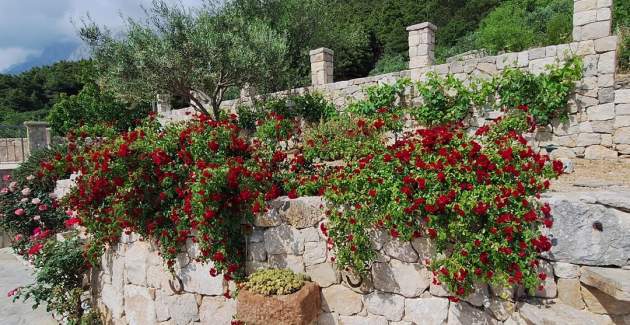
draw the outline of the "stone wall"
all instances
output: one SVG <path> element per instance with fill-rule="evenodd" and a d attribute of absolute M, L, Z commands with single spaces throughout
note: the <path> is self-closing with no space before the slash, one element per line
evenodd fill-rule
<path fill-rule="evenodd" d="M 458 303 L 449 302 L 445 289 L 432 284 L 432 275 L 423 265 L 422 260 L 434 257 L 433 245 L 425 239 L 403 242 L 392 238 L 385 232 L 374 232 L 372 238 L 378 257 L 368 277 L 362 281 L 347 273 L 336 269 L 331 260 L 332 252 L 327 249 L 325 236 L 321 233 L 319 224 L 326 221 L 323 207 L 324 203 L 320 197 L 280 198 L 271 203 L 272 209 L 255 220 L 255 228 L 247 240 L 247 272 L 262 268 L 287 268 L 307 274 L 321 287 L 322 307 L 317 324 L 600 324 L 630 324 L 630 236 L 630 189 L 577 193 L 552 193 L 543 199 L 551 203 L 555 224 L 549 231 L 554 245 L 550 254 L 544 256 L 541 267 L 548 275 L 544 289 L 530 296 L 517 289 L 493 288 L 479 284 L 477 292 Z M 99 307 L 114 324 L 229 324 L 235 312 L 236 300 L 223 298 L 222 293 L 231 285 L 209 275 L 210 266 L 193 261 L 199 250 L 189 241 L 186 254 L 181 254 L 176 265 L 177 275 L 182 282 L 172 278 L 152 245 L 133 234 L 123 236 L 120 244 L 107 250 L 102 259 L 102 270 L 94 272 L 93 282 Z M 506 293 L 517 300 L 499 298 Z"/>
<path fill-rule="evenodd" d="M 584 59 L 584 78 L 578 83 L 576 91 L 569 102 L 569 123 L 556 122 L 539 131 L 533 140 L 534 144 L 556 148 L 553 157 L 581 157 L 592 159 L 607 159 L 621 157 L 630 158 L 630 88 L 626 85 L 615 88 L 616 51 L 618 39 L 611 32 L 611 0 L 575 0 L 574 4 L 573 35 L 574 42 L 531 49 L 519 52 L 490 56 L 467 58 L 439 65 L 432 65 L 434 26 L 428 23 L 409 26 L 410 70 L 370 77 L 322 84 L 321 69 L 313 70 L 313 79 L 318 81 L 311 86 L 266 95 L 262 97 L 298 94 L 310 91 L 319 92 L 341 109 L 349 103 L 363 98 L 362 88 L 383 83 L 391 83 L 400 78 L 409 77 L 413 80 L 422 80 L 428 72 L 435 72 L 441 75 L 452 74 L 462 80 L 469 80 L 474 77 L 489 77 L 502 71 L 508 67 L 515 67 L 537 73 L 544 71 L 546 65 L 562 62 L 568 55 L 577 55 Z M 497 112 L 487 112 L 471 118 L 470 126 L 477 127 L 498 116 Z M 191 108 L 163 113 L 165 120 L 186 120 Z M 252 98 L 244 97 L 236 100 L 222 102 L 224 109 L 233 110 L 239 105 L 248 105 Z M 418 94 L 411 89 L 407 91 L 412 103 L 419 103 Z M 328 68 L 332 69 L 332 52 L 326 52 Z"/>
<path fill-rule="evenodd" d="M 28 139 L 24 138 L 0 138 L 0 163 L 13 162 L 20 162 L 29 155 Z"/>

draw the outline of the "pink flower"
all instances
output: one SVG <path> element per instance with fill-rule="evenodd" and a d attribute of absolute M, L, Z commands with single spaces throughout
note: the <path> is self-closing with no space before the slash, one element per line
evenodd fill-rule
<path fill-rule="evenodd" d="M 21 241 L 23 237 L 21 234 L 17 234 L 16 236 L 15 234 L 14 240 L 17 242 Z"/>
<path fill-rule="evenodd" d="M 9 191 L 11 191 L 12 192 L 16 190 L 17 186 L 17 182 L 14 181 L 14 182 L 9 183 L 9 187 L 8 185 Z"/>
<path fill-rule="evenodd" d="M 14 288 L 16 289 L 11 290 L 7 293 L 7 297 L 11 297 L 15 295 L 18 292 L 19 288 Z"/>
<path fill-rule="evenodd" d="M 5 175 L 2 178 L 3 181 L 5 182 L 9 182 L 11 179 L 11 175 L 9 174 Z"/>
<path fill-rule="evenodd" d="M 35 179 L 35 176 L 34 175 L 30 175 L 26 177 L 26 180 L 31 181 Z"/>
<path fill-rule="evenodd" d="M 14 213 L 15 213 L 15 215 L 19 216 L 23 216 L 25 214 L 25 210 L 21 208 L 17 208 L 19 209 L 16 209 Z"/>
<path fill-rule="evenodd" d="M 25 188 L 21 191 L 21 194 L 24 196 L 28 196 L 32 193 L 31 192 L 30 188 L 27 187 Z"/>
<path fill-rule="evenodd" d="M 38 210 L 43 212 L 44 211 L 48 210 L 48 206 L 46 204 L 42 204 L 38 206 Z"/>
<path fill-rule="evenodd" d="M 6 194 L 10 191 L 9 190 L 6 186 L 4 189 L 3 187 L 0 191 L 0 194 Z"/>
<path fill-rule="evenodd" d="M 34 215 L 36 216 L 33 216 L 33 220 L 35 221 L 39 221 L 41 218 L 42 217 L 38 215 Z"/>
<path fill-rule="evenodd" d="M 38 198 L 33 198 L 31 201 L 31 203 L 36 205 L 41 203 L 41 200 Z"/>

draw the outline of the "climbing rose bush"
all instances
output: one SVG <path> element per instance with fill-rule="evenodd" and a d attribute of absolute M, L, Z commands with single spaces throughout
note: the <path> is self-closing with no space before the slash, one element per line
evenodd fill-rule
<path fill-rule="evenodd" d="M 199 243 L 200 261 L 215 263 L 210 273 L 214 276 L 222 274 L 226 280 L 241 277 L 244 252 L 243 232 L 248 230 L 248 224 L 256 213 L 262 213 L 266 208 L 266 202 L 274 199 L 284 193 L 281 182 L 277 179 L 278 171 L 289 164 L 284 153 L 261 149 L 259 141 L 249 141 L 239 135 L 239 128 L 230 121 L 217 122 L 202 116 L 187 123 L 162 126 L 152 118 L 135 130 L 110 138 L 91 139 L 86 136 L 77 138 L 75 146 L 84 148 L 70 160 L 53 162 L 53 170 L 64 170 L 69 166 L 77 175 L 75 188 L 64 200 L 65 205 L 75 212 L 77 222 L 86 228 L 91 237 L 87 251 L 89 260 L 96 262 L 105 247 L 118 241 L 121 234 L 135 232 L 156 241 L 169 267 L 173 267 L 177 254 L 181 252 L 188 240 Z"/>
<path fill-rule="evenodd" d="M 536 290 L 547 275 L 537 272 L 538 255 L 550 249 L 552 244 L 540 231 L 540 227 L 552 227 L 549 205 L 540 205 L 536 199 L 550 186 L 549 180 L 561 174 L 563 166 L 561 162 L 549 160 L 547 156 L 534 152 L 520 133 L 509 131 L 499 135 L 493 130 L 520 123 L 533 128 L 533 120 L 522 112 L 499 120 L 493 125 L 480 128 L 474 136 L 469 136 L 463 128 L 443 126 L 408 133 L 394 143 L 354 161 L 315 181 L 316 185 L 303 181 L 302 193 L 314 188 L 323 193 L 332 206 L 328 213 L 330 222 L 321 228 L 329 237 L 329 247 L 336 251 L 335 262 L 341 267 L 365 273 L 376 258 L 371 239 L 374 231 L 383 231 L 393 238 L 406 241 L 428 238 L 438 253 L 434 259 L 422 261 L 433 271 L 435 284 L 444 284 L 454 295 L 451 299 L 456 300 L 472 292 L 475 283 L 488 283 L 500 286 L 521 285 L 530 290 Z"/>

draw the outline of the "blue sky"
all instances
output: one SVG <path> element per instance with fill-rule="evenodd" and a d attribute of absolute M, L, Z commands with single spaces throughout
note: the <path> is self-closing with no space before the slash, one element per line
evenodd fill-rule
<path fill-rule="evenodd" d="M 152 0 L 0 0 L 0 73 L 15 64 L 23 63 L 30 57 L 37 56 L 47 47 L 62 42 L 79 42 L 76 29 L 80 24 L 80 19 L 88 14 L 99 24 L 108 26 L 115 30 L 122 25 L 121 12 L 124 16 L 137 17 L 143 17 L 141 5 L 150 6 Z M 181 3 L 185 6 L 199 6 L 203 0 L 166 0 L 172 3 Z"/>

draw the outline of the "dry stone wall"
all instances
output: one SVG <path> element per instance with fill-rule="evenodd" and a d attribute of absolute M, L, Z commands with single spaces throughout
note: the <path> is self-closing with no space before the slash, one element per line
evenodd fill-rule
<path fill-rule="evenodd" d="M 247 238 L 247 273 L 263 268 L 286 268 L 309 275 L 321 288 L 322 306 L 317 324 L 626 324 L 630 322 L 630 242 L 627 235 L 630 231 L 630 189 L 619 189 L 612 191 L 586 191 L 582 193 L 553 193 L 542 199 L 551 204 L 555 222 L 549 233 L 553 243 L 552 252 L 542 257 L 541 270 L 549 274 L 544 288 L 530 296 L 516 288 L 494 288 L 480 284 L 475 293 L 458 303 L 449 302 L 446 290 L 432 283 L 432 274 L 423 264 L 424 260 L 436 256 L 431 242 L 423 238 L 405 242 L 394 239 L 386 232 L 374 231 L 371 237 L 378 256 L 368 277 L 361 280 L 349 273 L 337 269 L 331 259 L 334 255 L 320 229 L 320 224 L 327 222 L 324 210 L 325 203 L 320 197 L 280 198 L 271 203 L 271 211 L 255 219 L 253 232 Z M 209 276 L 210 264 L 201 264 L 193 260 L 198 252 L 196 245 L 189 241 L 184 253 L 177 258 L 175 279 L 166 271 L 163 262 L 152 245 L 135 234 L 124 235 L 118 245 L 107 250 L 102 259 L 102 268 L 93 273 L 94 295 L 99 307 L 113 324 L 229 324 L 236 311 L 236 300 L 223 298 L 225 290 L 235 288 L 220 277 Z M 506 295 L 517 299 L 503 299 Z"/>

